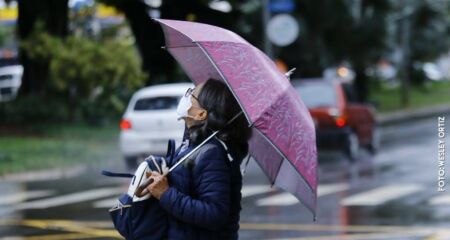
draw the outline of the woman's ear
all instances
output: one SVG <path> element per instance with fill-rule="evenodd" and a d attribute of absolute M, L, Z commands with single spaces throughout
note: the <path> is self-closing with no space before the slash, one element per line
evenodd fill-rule
<path fill-rule="evenodd" d="M 202 121 L 207 119 L 208 115 L 208 114 L 207 110 L 203 109 L 202 109 L 197 115 L 195 120 L 199 120 Z"/>

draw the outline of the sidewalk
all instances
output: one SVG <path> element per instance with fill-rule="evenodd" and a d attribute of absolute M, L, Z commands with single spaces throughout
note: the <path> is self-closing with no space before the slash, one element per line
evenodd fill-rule
<path fill-rule="evenodd" d="M 388 125 L 406 121 L 415 120 L 430 117 L 437 116 L 441 116 L 445 115 L 450 114 L 450 104 L 444 104 L 428 107 L 424 107 L 419 109 L 409 110 L 404 110 L 398 111 L 391 113 L 382 114 L 378 114 L 377 120 L 380 125 Z"/>

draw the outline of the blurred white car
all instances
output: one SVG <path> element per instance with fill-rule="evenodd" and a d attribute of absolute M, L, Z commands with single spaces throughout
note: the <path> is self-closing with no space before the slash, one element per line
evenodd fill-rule
<path fill-rule="evenodd" d="M 23 73 L 23 67 L 20 65 L 10 65 L 12 66 L 8 66 L 0 67 L 0 102 L 10 101 L 11 100 L 15 98 L 19 89 L 21 85 L 21 81 Z"/>
<path fill-rule="evenodd" d="M 136 92 L 132 97 L 120 123 L 121 132 L 120 133 L 120 149 L 124 157 L 126 165 L 131 168 L 135 168 L 140 161 L 150 154 L 161 155 L 166 155 L 168 139 L 175 139 L 177 147 L 181 144 L 185 125 L 183 120 L 177 120 L 176 110 L 179 100 L 188 88 L 195 86 L 191 83 L 172 83 L 146 87 Z"/>

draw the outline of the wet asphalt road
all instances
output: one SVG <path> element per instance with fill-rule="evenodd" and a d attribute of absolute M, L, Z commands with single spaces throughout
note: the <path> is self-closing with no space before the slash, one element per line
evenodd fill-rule
<path fill-rule="evenodd" d="M 357 162 L 352 164 L 340 153 L 333 152 L 319 153 L 320 176 L 317 221 L 313 222 L 311 214 L 291 196 L 276 189 L 269 188 L 268 181 L 254 162 L 250 162 L 244 177 L 240 239 L 247 239 L 434 239 L 450 239 L 450 186 L 446 186 L 447 192 L 437 192 L 438 164 L 438 142 L 437 117 L 383 127 L 381 151 L 373 157 L 363 149 Z M 0 239 L 120 239 L 112 227 L 107 211 L 119 194 L 127 188 L 127 181 L 99 176 L 99 167 L 89 167 L 66 172 L 65 176 L 38 177 L 40 180 L 1 180 L 0 185 Z M 122 162 L 117 158 L 104 167 L 118 170 L 123 167 Z M 450 116 L 446 118 L 450 130 Z"/>

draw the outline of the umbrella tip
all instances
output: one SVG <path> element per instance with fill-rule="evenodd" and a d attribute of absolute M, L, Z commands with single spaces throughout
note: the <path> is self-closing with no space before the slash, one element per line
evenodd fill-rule
<path fill-rule="evenodd" d="M 287 72 L 284 74 L 289 80 L 290 78 L 290 77 L 296 69 L 297 68 L 293 68 L 291 69 Z"/>

